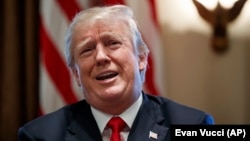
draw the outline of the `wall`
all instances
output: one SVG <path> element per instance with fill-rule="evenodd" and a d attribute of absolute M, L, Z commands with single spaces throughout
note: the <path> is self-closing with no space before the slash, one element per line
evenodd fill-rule
<path fill-rule="evenodd" d="M 165 73 L 165 84 L 167 88 L 166 96 L 184 104 L 204 110 L 210 113 L 214 116 L 216 123 L 221 124 L 237 124 L 250 123 L 249 113 L 250 104 L 248 104 L 250 91 L 249 87 L 250 83 L 249 67 L 250 57 L 250 1 L 246 2 L 239 17 L 233 22 L 228 25 L 229 49 L 222 54 L 218 54 L 213 51 L 210 42 L 212 32 L 211 28 L 199 15 L 191 0 L 189 1 L 185 0 L 158 0 L 157 2 L 159 17 L 161 25 L 164 44 L 163 50 Z"/>

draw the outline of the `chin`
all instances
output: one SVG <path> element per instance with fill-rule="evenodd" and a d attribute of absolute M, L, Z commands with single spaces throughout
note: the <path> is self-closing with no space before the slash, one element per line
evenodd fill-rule
<path fill-rule="evenodd" d="M 109 90 L 105 90 L 101 92 L 101 95 L 108 98 L 113 98 L 111 99 L 115 98 L 119 98 L 120 97 L 124 94 L 124 90 L 119 90 L 111 89 L 107 89 Z"/>

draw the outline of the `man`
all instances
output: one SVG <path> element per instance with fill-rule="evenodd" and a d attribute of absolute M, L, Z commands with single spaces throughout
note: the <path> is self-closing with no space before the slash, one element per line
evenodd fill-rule
<path fill-rule="evenodd" d="M 66 46 L 65 50 L 66 54 L 67 62 L 77 83 L 82 89 L 85 99 L 72 105 L 69 105 L 57 111 L 34 120 L 19 129 L 19 141 L 35 140 L 58 141 L 66 140 L 67 141 L 78 141 L 82 140 L 91 141 L 108 141 L 115 134 L 123 141 L 144 141 L 153 138 L 162 141 L 166 141 L 170 139 L 169 129 L 171 124 L 213 124 L 213 118 L 208 114 L 199 110 L 178 104 L 166 98 L 158 97 L 146 94 L 142 90 L 142 86 L 145 79 L 145 74 L 147 66 L 148 49 L 142 38 L 135 20 L 131 9 L 123 5 L 116 5 L 112 6 L 91 8 L 78 13 L 69 27 L 66 38 Z M 124 125 L 120 131 L 115 132 L 111 124 L 113 123 L 108 121 L 113 117 Z"/>

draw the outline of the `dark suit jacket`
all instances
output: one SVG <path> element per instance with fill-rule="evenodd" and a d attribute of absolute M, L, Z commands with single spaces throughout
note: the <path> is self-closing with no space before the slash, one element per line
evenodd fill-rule
<path fill-rule="evenodd" d="M 102 137 L 95 120 L 90 109 L 90 105 L 84 100 L 76 103 L 65 107 L 57 111 L 47 115 L 38 118 L 28 123 L 19 129 L 18 135 L 20 141 L 77 141 L 102 141 Z M 182 105 L 178 104 L 177 103 L 166 98 L 152 96 L 152 95 L 143 94 L 143 103 L 139 111 L 133 124 L 129 134 L 128 141 L 147 141 L 151 140 L 149 137 L 149 132 L 151 131 L 158 134 L 158 141 L 166 141 L 170 140 L 170 135 L 169 128 L 171 124 L 213 124 L 213 118 L 208 114 L 199 110 Z"/>

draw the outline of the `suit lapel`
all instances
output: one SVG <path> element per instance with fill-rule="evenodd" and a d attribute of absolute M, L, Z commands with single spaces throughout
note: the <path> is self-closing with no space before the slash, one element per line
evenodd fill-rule
<path fill-rule="evenodd" d="M 159 106 L 157 105 L 156 105 L 149 100 L 146 95 L 143 94 L 143 103 L 134 122 L 129 135 L 128 140 L 129 141 L 139 140 L 148 141 L 153 141 L 151 140 L 160 141 L 166 141 L 166 137 L 168 133 L 169 129 L 167 126 L 167 123 L 162 115 L 162 113 Z"/>
<path fill-rule="evenodd" d="M 69 126 L 68 127 L 65 139 L 67 141 L 80 141 L 84 140 L 89 141 L 101 141 L 102 139 L 101 134 L 97 125 L 96 121 L 95 121 L 90 109 L 90 106 L 85 102 L 83 102 L 82 105 L 78 106 L 78 107 L 71 110 L 73 115 L 73 119 Z"/>
<path fill-rule="evenodd" d="M 128 141 L 166 141 L 166 138 L 169 137 L 169 130 L 167 121 L 165 119 L 162 114 L 160 106 L 150 101 L 144 93 L 143 96 L 143 103 L 138 113 L 131 129 L 130 133 L 128 137 Z M 91 112 L 90 107 L 85 101 L 84 101 L 79 104 L 79 105 L 72 107 L 70 111 L 72 115 L 72 118 L 68 127 L 66 133 L 65 141 L 79 141 L 83 140 L 92 141 L 101 141 L 102 137 L 97 124 Z"/>

